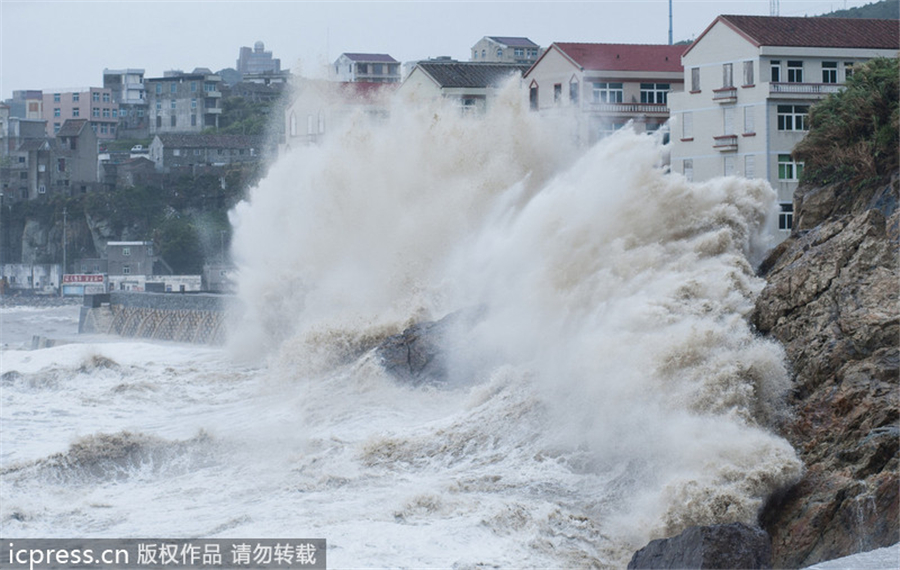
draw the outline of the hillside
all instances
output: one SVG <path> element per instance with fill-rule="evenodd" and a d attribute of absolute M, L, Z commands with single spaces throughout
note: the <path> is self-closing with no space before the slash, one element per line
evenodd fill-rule
<path fill-rule="evenodd" d="M 823 15 L 823 17 L 848 18 L 892 19 L 900 19 L 900 0 L 883 0 L 863 6 L 834 11 Z"/>

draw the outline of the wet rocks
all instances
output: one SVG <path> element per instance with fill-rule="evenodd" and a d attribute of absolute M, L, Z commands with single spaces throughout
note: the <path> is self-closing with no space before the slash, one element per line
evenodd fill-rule
<path fill-rule="evenodd" d="M 771 547 L 768 535 L 763 530 L 740 523 L 691 527 L 675 537 L 651 541 L 648 545 L 635 553 L 627 569 L 730 569 L 736 568 L 749 569 L 771 568 Z"/>
<path fill-rule="evenodd" d="M 846 190 L 832 189 L 801 190 L 798 195 L 800 230 L 781 246 L 766 266 L 768 285 L 760 295 L 752 319 L 758 330 L 782 342 L 794 374 L 794 388 L 788 400 L 793 413 L 779 430 L 790 441 L 807 467 L 802 481 L 782 495 L 771 498 L 760 520 L 773 539 L 773 561 L 776 566 L 800 567 L 896 543 L 900 538 L 900 512 L 898 508 L 900 431 L 897 399 L 900 370 L 900 325 L 898 253 L 898 180 L 896 174 L 888 187 L 880 186 L 878 192 L 860 191 L 855 202 Z"/>

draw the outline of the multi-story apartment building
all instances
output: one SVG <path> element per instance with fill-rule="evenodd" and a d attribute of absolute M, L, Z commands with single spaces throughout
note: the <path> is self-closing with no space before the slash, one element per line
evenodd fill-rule
<path fill-rule="evenodd" d="M 264 42 L 256 41 L 252 50 L 248 47 L 241 47 L 239 51 L 239 56 L 236 63 L 236 70 L 243 75 L 248 74 L 280 73 L 280 59 L 273 57 L 273 52 L 265 50 Z"/>
<path fill-rule="evenodd" d="M 42 97 L 42 119 L 47 122 L 47 136 L 56 136 L 65 121 L 71 119 L 87 119 L 91 128 L 95 133 L 100 141 L 116 139 L 118 121 L 119 105 L 113 100 L 112 91 L 106 88 L 89 87 L 81 89 L 69 90 L 55 90 L 43 92 Z"/>
<path fill-rule="evenodd" d="M 117 70 L 103 69 L 103 87 L 111 90 L 113 101 L 118 104 L 118 115 L 117 138 L 146 138 L 149 134 L 149 119 L 147 115 L 147 102 L 145 90 L 143 69 L 127 69 Z"/>
<path fill-rule="evenodd" d="M 176 71 L 166 72 L 162 78 L 149 78 L 145 80 L 149 119 L 149 135 L 168 133 L 198 133 L 207 128 L 218 128 L 219 117 L 222 112 L 220 101 L 222 97 L 222 80 L 219 76 L 204 68 L 197 68 L 191 73 Z"/>
<path fill-rule="evenodd" d="M 539 58 L 542 52 L 540 47 L 529 39 L 524 37 L 511 37 L 485 36 L 471 48 L 471 62 L 488 62 L 531 65 Z"/>
<path fill-rule="evenodd" d="M 668 98 L 671 93 L 681 91 L 684 81 L 680 58 L 686 46 L 582 43 L 553 43 L 523 77 L 528 90 L 531 109 L 549 115 L 557 113 L 575 113 L 579 140 L 590 144 L 631 122 L 638 132 L 658 130 L 669 118 Z"/>
<path fill-rule="evenodd" d="M 41 90 L 17 90 L 13 91 L 12 98 L 4 102 L 10 107 L 10 117 L 41 120 L 43 116 L 43 95 Z"/>
<path fill-rule="evenodd" d="M 675 123 L 672 134 L 671 165 L 673 170 L 696 182 L 728 174 L 767 179 L 777 192 L 782 211 L 772 232 L 780 240 L 788 236 L 792 224 L 792 199 L 804 165 L 792 159 L 791 150 L 807 133 L 809 106 L 838 90 L 857 64 L 875 57 L 896 57 L 900 44 L 900 26 L 896 20 L 821 18 L 800 18 L 722 15 L 718 17 L 683 54 L 685 91 L 671 97 L 670 102 Z"/>
<path fill-rule="evenodd" d="M 334 63 L 334 78 L 341 82 L 393 83 L 399 83 L 401 79 L 400 63 L 388 54 L 342 53 Z"/>

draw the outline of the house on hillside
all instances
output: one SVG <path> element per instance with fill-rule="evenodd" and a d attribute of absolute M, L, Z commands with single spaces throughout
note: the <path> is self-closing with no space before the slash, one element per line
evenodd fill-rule
<path fill-rule="evenodd" d="M 877 20 L 830 18 L 800 18 L 722 15 L 718 17 L 685 52 L 682 58 L 686 90 L 670 98 L 673 120 L 671 159 L 672 169 L 691 180 L 700 181 L 726 175 L 767 179 L 776 190 L 782 210 L 773 233 L 782 239 L 788 236 L 792 225 L 792 199 L 804 165 L 791 158 L 791 151 L 809 130 L 808 115 L 811 105 L 839 89 L 857 64 L 875 57 L 896 57 L 900 44 L 900 23 L 896 20 Z"/>
<path fill-rule="evenodd" d="M 472 47 L 470 62 L 488 62 L 525 65 L 531 66 L 540 56 L 542 51 L 539 46 L 526 37 L 515 37 L 485 36 Z"/>
<path fill-rule="evenodd" d="M 557 43 L 552 44 L 524 76 L 524 82 L 528 89 L 531 109 L 549 116 L 560 114 L 574 115 L 577 121 L 578 136 L 581 141 L 590 144 L 622 127 L 631 120 L 638 131 L 654 131 L 664 125 L 669 117 L 668 97 L 670 93 L 682 91 L 684 81 L 680 58 L 686 46 L 583 43 Z"/>
<path fill-rule="evenodd" d="M 390 83 L 340 82 L 300 78 L 295 84 L 292 92 L 293 98 L 285 109 L 285 142 L 279 149 L 280 153 L 288 152 L 292 149 L 319 143 L 331 132 L 335 131 L 341 123 L 353 117 L 361 117 L 370 121 L 381 122 L 389 116 L 390 99 L 397 89 L 397 84 Z"/>
<path fill-rule="evenodd" d="M 170 172 L 174 169 L 201 166 L 225 166 L 231 164 L 259 161 L 264 154 L 271 151 L 263 136 L 237 135 L 168 134 L 167 134 L 160 134 L 155 136 L 150 145 L 149 158 L 155 165 L 157 172 Z"/>
<path fill-rule="evenodd" d="M 399 83 L 401 79 L 400 63 L 388 54 L 352 53 L 342 53 L 333 64 L 333 75 L 336 80 L 342 82 L 390 83 Z"/>
<path fill-rule="evenodd" d="M 418 99 L 443 98 L 454 102 L 464 111 L 484 111 L 492 94 L 506 82 L 512 78 L 520 79 L 528 69 L 528 65 L 505 63 L 471 62 L 460 62 L 452 60 L 439 59 L 418 62 L 397 91 L 399 95 Z"/>
<path fill-rule="evenodd" d="M 64 122 L 70 119 L 86 119 L 90 121 L 90 127 L 100 140 L 112 140 L 116 138 L 119 115 L 119 104 L 114 100 L 112 90 L 108 88 L 89 87 L 78 91 L 59 92 L 42 92 L 42 119 L 46 121 L 47 136 L 54 136 L 58 133 Z"/>
<path fill-rule="evenodd" d="M 221 104 L 223 83 L 221 77 L 204 68 L 197 68 L 190 73 L 175 71 L 165 72 L 162 78 L 147 78 L 145 82 L 148 107 L 150 135 L 169 133 L 198 133 L 207 128 L 218 128 L 220 116 L 223 110 Z"/>

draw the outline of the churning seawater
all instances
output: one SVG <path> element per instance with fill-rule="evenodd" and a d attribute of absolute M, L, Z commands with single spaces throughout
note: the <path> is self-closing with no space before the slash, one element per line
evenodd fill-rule
<path fill-rule="evenodd" d="M 325 537 L 332 567 L 624 567 L 636 548 L 689 525 L 753 520 L 768 494 L 797 480 L 802 466 L 788 443 L 772 434 L 789 381 L 780 347 L 755 335 L 745 320 L 762 285 L 751 266 L 764 253 L 766 220 L 773 212 L 774 194 L 765 182 L 730 178 L 694 185 L 660 167 L 666 150 L 655 137 L 624 130 L 588 149 L 577 149 L 557 122 L 545 124 L 511 86 L 484 116 L 470 117 L 435 103 L 396 102 L 389 120 L 370 121 L 361 113 L 332 126 L 323 145 L 292 150 L 232 213 L 241 313 L 226 349 L 132 342 L 95 343 L 3 353 L 0 535 L 11 537 L 78 536 Z M 410 324 L 479 306 L 481 318 L 447 342 L 449 376 L 442 384 L 406 385 L 383 372 L 372 346 Z"/>

